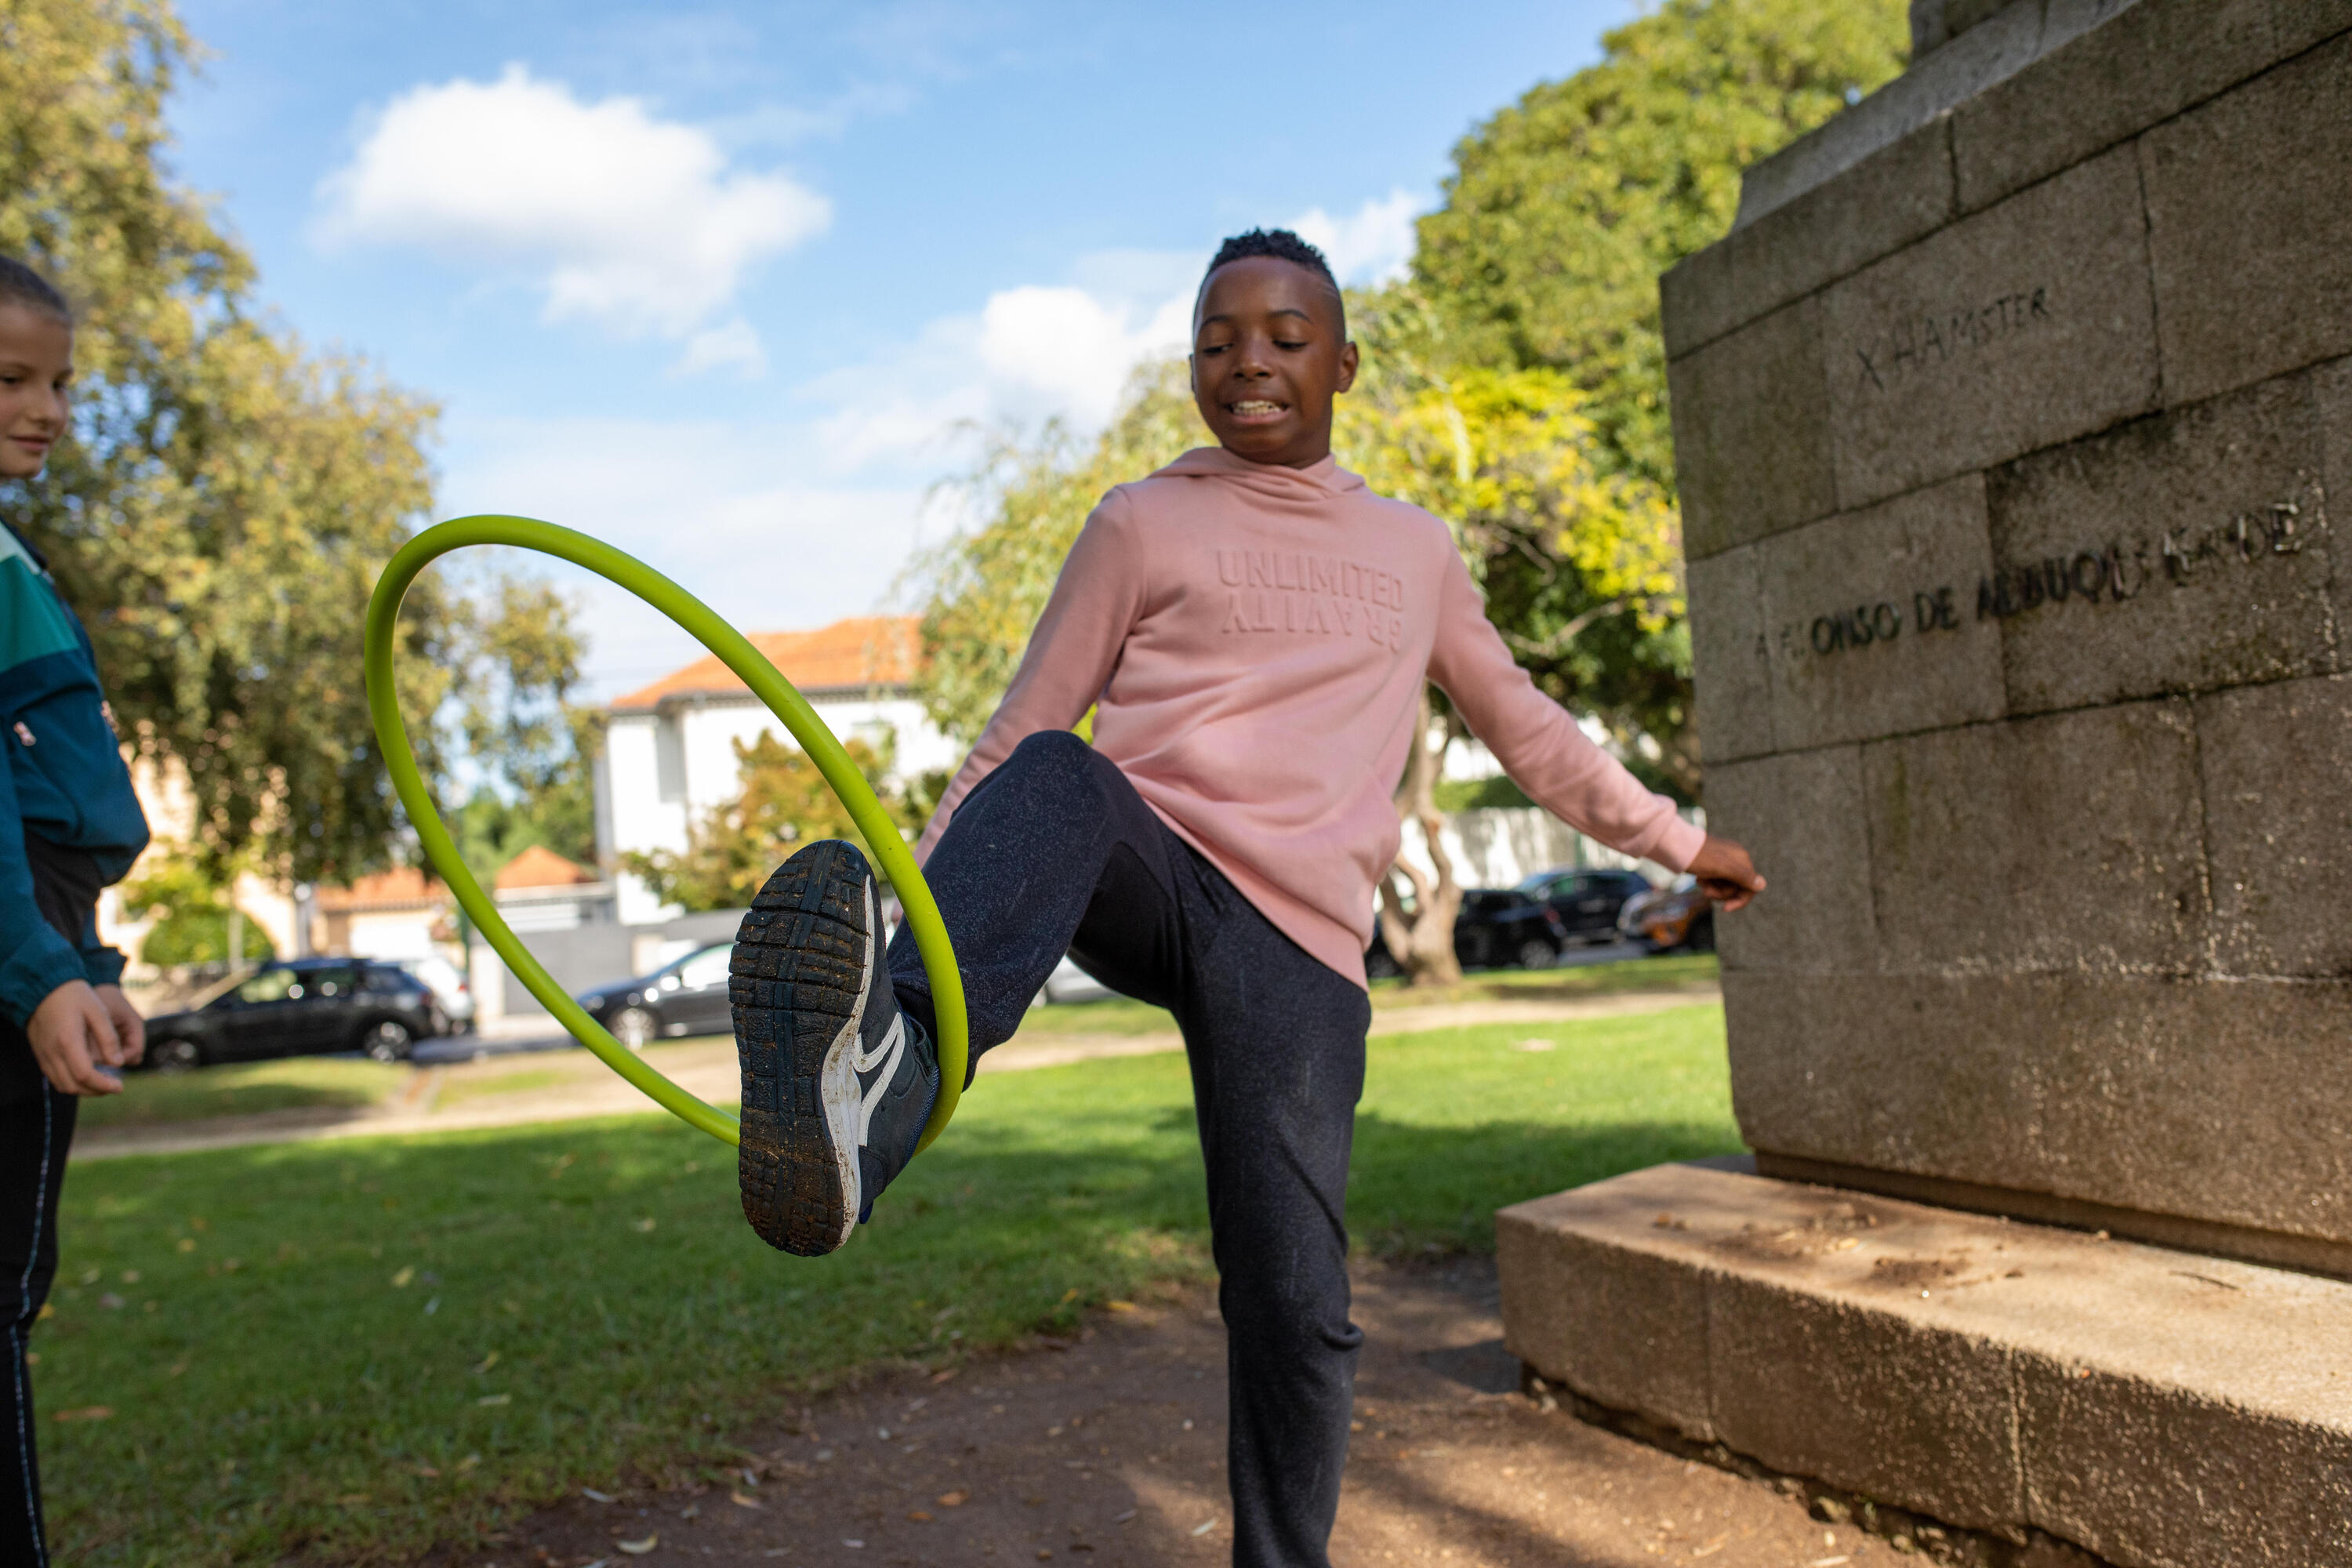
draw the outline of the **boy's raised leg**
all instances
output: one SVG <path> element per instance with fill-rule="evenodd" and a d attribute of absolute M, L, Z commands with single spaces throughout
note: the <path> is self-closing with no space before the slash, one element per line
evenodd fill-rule
<path fill-rule="evenodd" d="M 739 931 L 730 979 L 744 1109 L 739 1177 L 747 1218 L 770 1245 L 806 1257 L 837 1249 L 913 1154 L 939 1091 L 935 1016 L 927 977 L 910 935 L 902 928 L 883 960 L 876 879 L 856 847 L 827 840 L 801 849 L 774 872 Z M 966 799 L 925 871 L 955 948 L 968 1005 L 971 1060 L 1009 1037 L 1101 893 L 1121 907 L 1116 924 L 1132 939 L 1167 925 L 1166 830 L 1114 766 L 1071 733 L 1033 735 Z M 1174 1000 L 1148 965 L 1118 973 L 1120 988 L 1150 1000 Z M 1146 938 L 1144 958 L 1172 950 L 1172 938 Z"/>
<path fill-rule="evenodd" d="M 970 1023 L 971 1061 L 1013 1036 L 1045 982 L 1067 952 L 1126 995 L 1172 1007 L 1181 962 L 1170 852 L 1181 847 L 1118 769 L 1072 732 L 1034 733 L 966 797 L 924 868 L 956 953 Z M 890 961 L 898 997 L 910 1013 L 928 1023 L 933 1018 L 929 983 L 910 933 L 902 928 L 890 946 Z M 1118 931 L 1118 952 L 1098 953 L 1080 939 L 1082 926 Z"/>

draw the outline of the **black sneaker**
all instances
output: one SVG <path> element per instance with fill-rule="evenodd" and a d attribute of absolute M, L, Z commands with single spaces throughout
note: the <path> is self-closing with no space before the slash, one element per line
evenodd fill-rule
<path fill-rule="evenodd" d="M 798 850 L 772 874 L 741 923 L 730 963 L 730 996 L 743 1092 L 739 1180 L 745 1215 L 762 1240 L 796 1256 L 818 1256 L 837 1249 L 870 1214 L 873 1199 L 912 1157 L 937 1099 L 940 1080 L 934 1045 L 919 1024 L 897 1005 L 882 954 L 877 884 L 863 853 L 847 842 L 825 839 Z"/>

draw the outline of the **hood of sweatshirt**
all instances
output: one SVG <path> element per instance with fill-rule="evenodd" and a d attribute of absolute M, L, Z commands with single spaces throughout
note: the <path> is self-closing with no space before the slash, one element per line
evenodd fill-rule
<path fill-rule="evenodd" d="M 1253 462 L 1219 447 L 1202 447 L 1186 452 L 1150 477 L 1207 478 L 1227 480 L 1272 500 L 1293 501 L 1321 499 L 1366 489 L 1361 477 L 1340 468 L 1329 455 L 1303 469 Z"/>

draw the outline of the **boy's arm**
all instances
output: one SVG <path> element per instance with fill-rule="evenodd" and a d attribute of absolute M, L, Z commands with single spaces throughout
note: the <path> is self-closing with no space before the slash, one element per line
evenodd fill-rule
<path fill-rule="evenodd" d="M 1478 595 L 1459 558 L 1449 554 L 1430 668 L 1430 678 L 1447 693 L 1473 733 L 1493 752 L 1508 774 L 1531 799 L 1588 836 L 1623 853 L 1653 859 L 1676 871 L 1695 869 L 1709 836 L 1678 816 L 1673 802 L 1646 789 L 1620 763 L 1588 739 L 1567 710 L 1537 689 L 1486 617 Z"/>
<path fill-rule="evenodd" d="M 1095 509 L 1068 555 L 1005 696 L 941 800 L 915 850 L 918 864 L 923 864 L 963 798 L 1033 732 L 1072 728 L 1096 702 L 1117 665 L 1121 647 L 1140 605 L 1143 574 L 1125 495 L 1116 489 Z"/>

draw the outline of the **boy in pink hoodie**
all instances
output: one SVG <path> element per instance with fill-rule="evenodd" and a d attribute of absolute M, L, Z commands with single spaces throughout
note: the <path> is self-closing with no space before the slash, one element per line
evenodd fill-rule
<path fill-rule="evenodd" d="M 1423 680 L 1434 680 L 1529 797 L 1602 843 L 1696 875 L 1727 909 L 1763 889 L 1744 849 L 1685 824 L 1533 687 L 1490 624 L 1446 525 L 1416 507 L 1376 496 L 1330 458 L 1332 400 L 1356 375 L 1339 289 L 1319 252 L 1279 229 L 1228 239 L 1208 269 L 1196 308 L 1192 381 L 1201 414 L 1219 440 L 1107 495 L 1073 548 L 1013 681 L 917 847 L 965 979 L 973 1058 L 1006 1039 L 1064 952 L 1112 988 L 1173 1012 L 1190 1056 L 1229 1352 L 1235 1563 L 1323 1565 L 1345 1458 L 1359 1332 L 1349 1321 L 1342 1200 L 1370 1015 L 1364 968 L 1377 885 L 1401 842 L 1391 795 L 1412 744 Z M 806 1256 L 837 1248 L 913 1153 L 940 1088 L 929 986 L 903 929 L 883 954 L 874 876 L 856 847 L 830 840 L 800 849 L 772 876 L 742 924 L 733 959 L 733 1002 L 744 1092 L 740 1176 L 747 1216 L 771 1244 Z M 1092 709 L 1092 746 L 1070 731 Z"/>

